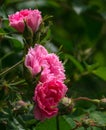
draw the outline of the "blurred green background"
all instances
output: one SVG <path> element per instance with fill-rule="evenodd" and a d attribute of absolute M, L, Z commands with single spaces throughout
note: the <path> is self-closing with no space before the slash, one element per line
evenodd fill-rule
<path fill-rule="evenodd" d="M 66 85 L 68 86 L 69 90 L 67 94 L 68 96 L 73 98 L 78 97 L 88 97 L 94 99 L 100 99 L 106 97 L 106 0 L 12 0 L 14 1 L 6 0 L 0 0 L 0 71 L 3 72 L 7 68 L 13 65 L 18 62 L 22 58 L 23 48 L 23 42 L 21 37 L 17 34 L 12 34 L 12 28 L 8 24 L 8 15 L 14 13 L 19 10 L 28 8 L 35 9 L 39 9 L 42 13 L 43 18 L 45 15 L 50 16 L 49 20 L 46 24 L 50 26 L 50 29 L 46 31 L 44 42 L 46 47 L 50 52 L 54 52 L 58 54 L 60 58 L 63 62 L 66 70 L 66 77 L 67 75 Z M 4 95 L 9 95 L 7 91 L 11 92 L 11 89 L 8 90 L 2 86 L 7 82 L 11 82 L 16 81 L 23 78 L 22 71 L 22 66 L 19 66 L 17 69 L 1 78 L 0 82 L 2 87 L 0 89 L 0 98 L 3 100 L 7 100 Z M 75 116 L 81 115 L 84 111 L 81 110 L 84 108 L 89 109 L 93 106 L 90 103 L 80 102 L 76 108 L 76 112 Z M 13 98 L 9 100 L 14 101 L 15 96 L 12 91 Z M 0 108 L 2 111 L 2 104 Z M 94 128 L 94 130 L 99 130 L 95 128 Z M 25 100 L 27 99 L 23 96 Z M 96 111 L 94 106 L 94 111 Z M 97 113 L 96 113 L 98 115 L 102 115 Z M 40 130 L 41 128 L 35 130 Z M 44 128 L 41 130 L 45 130 Z M 68 130 L 68 128 L 65 129 Z"/>

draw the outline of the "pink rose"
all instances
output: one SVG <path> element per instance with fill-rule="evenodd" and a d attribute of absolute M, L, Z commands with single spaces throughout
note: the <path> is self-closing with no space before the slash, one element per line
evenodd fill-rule
<path fill-rule="evenodd" d="M 58 112 L 58 107 L 57 109 L 58 104 L 63 97 L 64 97 L 66 93 L 68 88 L 60 81 L 56 80 L 57 79 L 52 79 L 52 80 L 44 82 L 45 83 L 41 83 L 41 82 L 36 86 L 34 95 L 33 100 L 35 101 L 36 105 L 34 111 L 35 118 L 39 120 L 44 120 L 46 118 L 52 118 L 50 117 L 55 116 Z"/>
<path fill-rule="evenodd" d="M 46 49 L 42 46 L 37 44 L 36 43 L 34 48 L 30 48 L 27 55 L 26 54 L 25 61 L 25 66 L 29 69 L 33 76 L 34 75 L 35 75 L 41 72 L 40 81 L 41 82 L 45 82 L 47 80 L 51 80 L 51 78 L 55 78 L 54 77 L 59 80 L 63 81 L 65 80 L 65 76 L 64 71 L 65 71 L 61 61 L 59 60 L 58 56 L 53 53 L 49 54 L 48 53 Z"/>
<path fill-rule="evenodd" d="M 36 32 L 38 30 L 40 23 L 41 25 L 42 19 L 41 12 L 38 10 L 24 9 L 26 10 L 21 10 L 21 11 L 14 13 L 16 14 L 9 15 L 9 19 L 10 25 L 11 26 L 17 30 L 22 33 L 24 31 L 25 25 L 25 21 L 27 25 L 27 26 L 31 28 L 33 32 Z"/>
<path fill-rule="evenodd" d="M 50 78 L 54 78 L 54 77 L 59 80 L 64 81 L 66 79 L 65 75 L 65 71 L 61 61 L 60 61 L 58 56 L 56 54 L 52 53 L 47 55 L 44 57 L 44 60 L 47 62 L 45 62 L 47 67 L 44 67 L 44 70 L 42 71 L 40 81 L 43 82 L 44 82 Z"/>
<path fill-rule="evenodd" d="M 43 61 L 44 63 L 43 58 L 44 56 L 48 54 L 47 50 L 42 46 L 37 44 L 36 43 L 34 48 L 30 48 L 27 55 L 26 54 L 25 61 L 25 66 L 29 69 L 33 76 L 34 75 L 35 75 L 39 73 L 40 72 L 41 72 Z"/>

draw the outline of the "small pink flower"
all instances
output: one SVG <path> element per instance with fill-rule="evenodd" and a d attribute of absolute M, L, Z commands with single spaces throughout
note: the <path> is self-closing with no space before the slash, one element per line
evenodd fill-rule
<path fill-rule="evenodd" d="M 60 81 L 55 79 L 52 79 L 52 80 L 44 82 L 45 83 L 41 83 L 41 82 L 36 86 L 34 95 L 33 100 L 35 101 L 36 105 L 34 111 L 35 118 L 39 120 L 44 120 L 46 118 L 51 118 L 51 117 L 56 115 L 58 112 L 58 107 L 57 109 L 58 104 L 63 97 L 64 97 L 66 93 L 68 88 Z"/>
<path fill-rule="evenodd" d="M 42 68 L 42 65 L 44 61 L 43 62 L 43 57 L 46 57 L 44 56 L 48 54 L 48 53 L 46 49 L 42 46 L 37 44 L 36 43 L 34 48 L 31 47 L 28 52 L 28 53 L 25 58 L 25 66 L 29 69 L 33 76 L 34 75 L 35 75 L 41 72 Z"/>
<path fill-rule="evenodd" d="M 27 26 L 31 28 L 33 32 L 36 32 L 38 30 L 40 23 L 41 25 L 42 19 L 41 12 L 38 10 L 24 9 L 26 10 L 22 10 L 18 12 L 17 12 L 14 14 L 9 15 L 9 19 L 10 25 L 11 26 L 17 30 L 22 33 L 24 31 L 25 25 L 25 21 L 27 25 Z"/>

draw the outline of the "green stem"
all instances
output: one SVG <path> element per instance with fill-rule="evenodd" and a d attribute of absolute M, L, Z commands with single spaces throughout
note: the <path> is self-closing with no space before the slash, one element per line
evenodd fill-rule
<path fill-rule="evenodd" d="M 0 77 L 5 74 L 7 73 L 19 65 L 23 62 L 23 59 L 11 67 L 1 73 L 0 72 Z"/>
<path fill-rule="evenodd" d="M 19 81 L 14 83 L 8 84 L 11 86 L 13 86 L 21 84 L 25 82 L 25 80 L 21 80 Z"/>
<path fill-rule="evenodd" d="M 57 115 L 56 118 L 56 130 L 60 130 L 59 121 L 59 115 Z"/>
<path fill-rule="evenodd" d="M 88 101 L 92 101 L 92 99 L 85 97 L 81 97 L 73 99 L 75 101 L 84 100 Z"/>
<path fill-rule="evenodd" d="M 85 97 L 78 97 L 80 98 L 76 98 L 72 100 L 75 101 L 75 102 L 81 100 L 89 101 L 96 104 L 100 104 L 100 100 L 96 99 L 92 99 Z"/>
<path fill-rule="evenodd" d="M 12 52 L 8 53 L 1 58 L 1 61 L 8 57 L 9 56 L 15 53 L 13 52 L 15 51 L 10 51 Z"/>

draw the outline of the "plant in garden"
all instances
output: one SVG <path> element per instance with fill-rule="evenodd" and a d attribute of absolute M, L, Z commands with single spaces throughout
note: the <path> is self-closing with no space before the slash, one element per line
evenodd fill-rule
<path fill-rule="evenodd" d="M 46 12 L 47 9 L 41 8 L 42 12 L 37 9 L 25 9 L 25 7 L 18 12 L 14 6 L 14 11 L 16 11 L 14 14 L 10 13 L 7 20 L 5 17 L 6 15 L 0 18 L 0 48 L 1 46 L 0 55 L 0 122 L 0 128 L 9 130 L 14 129 L 24 130 L 29 129 L 38 130 L 49 130 L 47 129 L 56 130 L 77 130 L 90 129 L 99 130 L 99 129 L 106 130 L 106 116 L 105 112 L 106 108 L 106 102 L 105 93 L 104 95 L 99 92 L 95 91 L 95 95 L 92 92 L 94 88 L 91 86 L 95 86 L 94 82 L 102 85 L 106 84 L 103 82 L 99 82 L 95 75 L 99 76 L 105 80 L 105 74 L 103 75 L 105 69 L 99 65 L 104 63 L 96 64 L 95 61 L 96 57 L 91 54 L 93 45 L 97 50 L 96 42 L 94 45 L 89 44 L 96 40 L 92 39 L 91 33 L 87 35 L 92 29 L 90 28 L 91 24 L 90 18 L 86 20 L 86 12 L 87 8 L 78 14 L 76 12 L 77 2 L 71 2 L 71 11 L 67 1 L 64 5 L 64 0 L 60 2 L 49 1 L 50 7 L 48 7 L 50 11 L 53 9 L 56 13 L 58 8 L 62 11 L 57 12 L 59 13 L 54 14 L 54 20 L 56 23 L 50 28 L 51 23 L 48 19 L 52 16 L 42 16 L 45 12 L 49 14 L 50 12 Z M 66 25 L 65 16 L 70 17 L 71 15 L 71 21 L 74 21 L 76 26 L 70 25 L 70 18 Z M 88 30 L 84 32 L 84 36 L 81 34 L 77 36 L 76 34 L 79 32 L 83 32 L 84 30 Z M 96 14 L 92 13 L 91 17 L 92 19 L 94 14 L 96 18 L 100 20 Z M 7 5 L 12 3 L 2 1 L 1 4 L 6 3 L 6 7 Z M 72 12 L 70 16 L 66 15 L 68 11 Z M 87 21 L 90 26 L 86 28 L 86 22 Z M 78 30 L 80 23 L 82 27 Z M 63 13 L 63 17 L 58 17 Z M 88 10 L 87 15 L 89 18 L 89 12 Z M 104 33 L 104 30 L 100 31 L 100 32 Z M 98 93 L 98 97 L 94 96 Z M 3 13 L 1 8 L 1 14 Z M 55 49 L 54 53 L 52 49 Z M 95 24 L 93 25 L 98 28 Z M 86 49 L 87 45 L 89 48 Z M 54 5 L 56 7 L 54 10 Z M 82 41 L 86 43 L 85 45 Z M 60 48 L 60 43 L 62 45 Z M 53 3 L 53 7 L 51 6 Z M 60 8 L 62 5 L 62 9 Z M 90 63 L 91 65 L 87 64 Z"/>
<path fill-rule="evenodd" d="M 34 110 L 35 116 L 38 120 L 43 120 L 46 118 L 50 118 L 58 113 L 58 107 L 57 109 L 58 104 L 65 95 L 67 91 L 67 87 L 64 85 L 65 75 L 64 73 L 65 71 L 61 61 L 60 62 L 58 56 L 52 53 L 50 54 L 49 55 L 47 51 L 42 45 L 36 44 L 35 44 L 34 48 L 30 47 L 28 50 L 28 54 L 26 54 L 25 59 L 25 65 L 29 70 L 32 75 L 32 79 L 34 76 L 36 79 L 36 75 L 40 73 L 39 82 L 38 80 L 37 86 L 35 86 L 34 98 L 33 99 L 36 105 Z M 37 10 L 28 10 L 26 9 L 11 15 L 9 15 L 9 19 L 10 25 L 11 26 L 23 34 L 25 26 L 30 27 L 33 31 L 35 34 L 41 22 L 41 16 L 39 11 Z M 28 35 L 24 35 L 25 40 L 27 36 Z M 30 43 L 25 43 L 28 44 L 32 44 Z M 26 26 L 25 24 L 26 22 Z"/>

